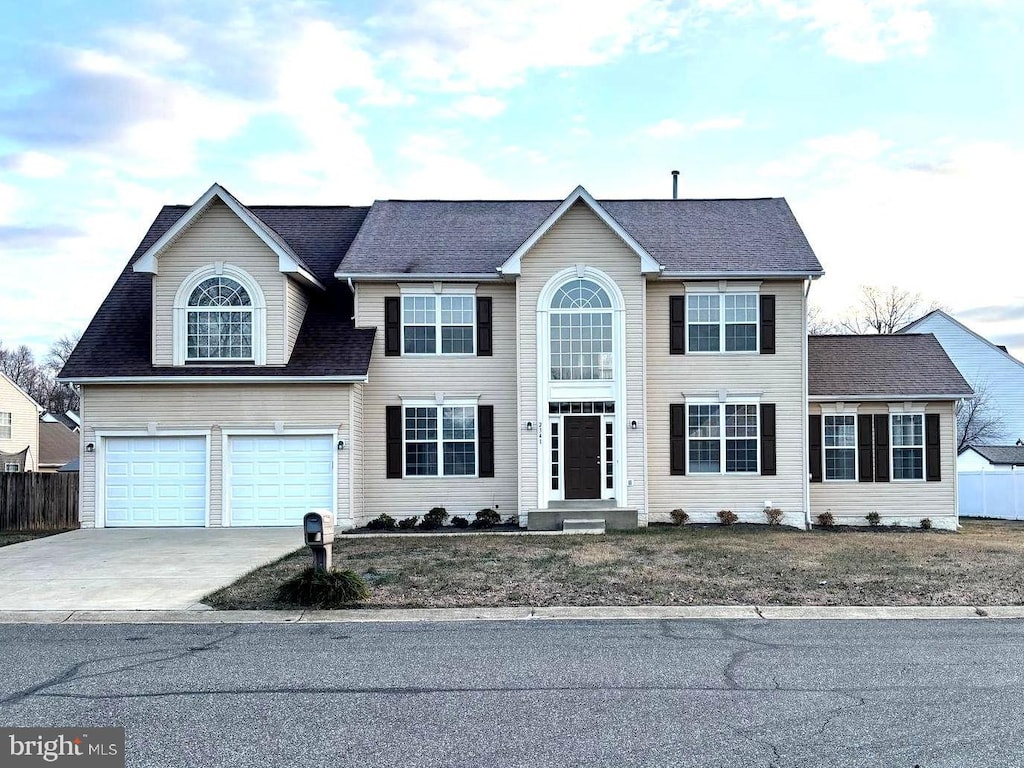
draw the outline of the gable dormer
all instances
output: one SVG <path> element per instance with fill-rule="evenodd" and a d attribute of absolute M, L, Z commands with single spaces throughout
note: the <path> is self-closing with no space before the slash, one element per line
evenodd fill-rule
<path fill-rule="evenodd" d="M 288 361 L 308 304 L 307 291 L 324 290 L 322 285 L 278 233 L 216 183 L 133 264 L 133 271 L 152 274 L 152 362 L 154 366 L 284 366 Z"/>

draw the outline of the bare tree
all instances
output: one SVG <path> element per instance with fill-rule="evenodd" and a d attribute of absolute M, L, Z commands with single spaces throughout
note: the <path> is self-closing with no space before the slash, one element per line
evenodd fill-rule
<path fill-rule="evenodd" d="M 25 344 L 14 350 L 6 350 L 0 358 L 0 369 L 20 387 L 31 394 L 37 389 L 38 381 L 40 374 L 32 352 Z"/>
<path fill-rule="evenodd" d="M 841 332 L 855 334 L 891 334 L 926 313 L 944 307 L 935 301 L 926 302 L 918 292 L 912 292 L 894 285 L 884 288 L 878 286 L 862 285 L 860 289 L 861 295 L 857 304 L 849 309 L 844 317 L 839 320 L 838 328 Z"/>
<path fill-rule="evenodd" d="M 807 331 L 809 335 L 823 335 L 836 333 L 838 330 L 835 322 L 827 318 L 820 306 L 813 304 L 808 307 L 807 324 Z"/>
<path fill-rule="evenodd" d="M 25 391 L 40 405 L 48 411 L 59 413 L 78 409 L 80 404 L 79 393 L 74 387 L 55 380 L 79 338 L 79 334 L 61 336 L 51 347 L 42 365 L 37 363 L 32 352 L 25 344 L 15 349 L 9 349 L 0 344 L 0 369 Z"/>
<path fill-rule="evenodd" d="M 58 375 L 80 340 L 81 334 L 76 333 L 72 334 L 66 334 L 54 342 L 51 346 L 45 360 L 45 365 L 56 375 Z"/>
<path fill-rule="evenodd" d="M 958 453 L 971 444 L 984 445 L 999 441 L 1002 436 L 1004 425 L 1002 415 L 996 408 L 987 382 L 981 381 L 974 385 L 975 395 L 973 399 L 959 401 L 956 410 L 958 441 Z"/>
<path fill-rule="evenodd" d="M 49 384 L 46 396 L 48 402 L 44 404 L 50 411 L 64 413 L 70 410 L 77 411 L 80 406 L 80 395 L 76 387 L 56 380 L 81 337 L 78 333 L 62 336 L 51 345 L 44 364 Z"/>

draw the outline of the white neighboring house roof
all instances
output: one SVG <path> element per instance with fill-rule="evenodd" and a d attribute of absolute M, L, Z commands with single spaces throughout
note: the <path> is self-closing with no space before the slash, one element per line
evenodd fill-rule
<path fill-rule="evenodd" d="M 0 378 L 6 380 L 9 384 L 29 401 L 33 404 L 39 414 L 43 414 L 46 410 L 40 405 L 22 388 L 12 379 L 0 370 Z"/>
<path fill-rule="evenodd" d="M 244 224 L 279 257 L 279 271 L 296 276 L 311 285 L 324 289 L 323 285 L 304 264 L 301 259 L 281 237 L 218 183 L 214 183 L 151 247 L 138 258 L 133 266 L 134 272 L 158 274 L 158 257 L 183 234 L 213 203 L 219 200 L 235 213 Z"/>
<path fill-rule="evenodd" d="M 625 230 L 593 197 L 581 184 L 571 193 L 497 270 L 504 275 L 520 275 L 522 258 L 562 217 L 576 202 L 583 201 L 640 259 L 641 272 L 645 274 L 660 274 L 665 268 Z"/>
<path fill-rule="evenodd" d="M 936 309 L 919 318 L 906 326 L 897 330 L 897 334 L 918 333 L 917 327 L 932 317 L 941 317 L 965 331 L 989 347 L 1023 368 L 1024 363 L 1011 355 L 1005 349 L 979 334 L 941 309 Z"/>

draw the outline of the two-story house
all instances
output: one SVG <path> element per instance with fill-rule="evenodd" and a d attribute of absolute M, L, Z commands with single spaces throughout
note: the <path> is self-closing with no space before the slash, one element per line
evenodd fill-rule
<path fill-rule="evenodd" d="M 818 512 L 831 511 L 839 522 L 860 522 L 873 510 L 887 521 L 957 526 L 954 402 L 971 390 L 931 335 L 902 336 L 898 345 L 873 337 L 806 337 L 807 294 L 823 270 L 784 200 L 594 200 L 581 186 L 562 201 L 378 201 L 368 208 L 245 206 L 216 184 L 192 206 L 164 207 L 98 312 L 61 375 L 82 387 L 82 525 L 293 525 L 311 508 L 331 508 L 342 527 L 360 525 L 384 512 L 396 517 L 420 515 L 438 504 L 459 515 L 490 507 L 532 529 L 559 529 L 566 520 L 601 518 L 611 527 L 643 526 L 683 507 L 697 520 L 710 520 L 724 507 L 751 521 L 764 521 L 765 507 L 781 507 L 789 525 L 808 526 Z"/>
<path fill-rule="evenodd" d="M 33 398 L 4 373 L 0 371 L 0 472 L 18 472 L 35 471 L 39 470 L 40 436 L 39 419 L 43 409 Z"/>

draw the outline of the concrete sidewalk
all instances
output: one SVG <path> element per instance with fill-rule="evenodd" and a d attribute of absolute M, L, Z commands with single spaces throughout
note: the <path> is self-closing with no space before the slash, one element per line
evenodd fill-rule
<path fill-rule="evenodd" d="M 0 548 L 0 611 L 178 610 L 203 607 L 197 603 L 207 594 L 238 579 L 247 572 L 279 558 L 303 546 L 300 528 L 134 528 L 130 529 L 83 529 L 33 540 Z"/>
<path fill-rule="evenodd" d="M 358 609 L 327 611 L 310 610 L 250 611 L 154 610 L 0 611 L 0 624 L 21 623 L 46 624 L 219 624 L 373 622 L 393 623 L 398 622 L 522 621 L 539 620 L 910 620 L 963 620 L 1024 619 L 1024 606 L 677 606 L 543 607 L 420 609 Z"/>

